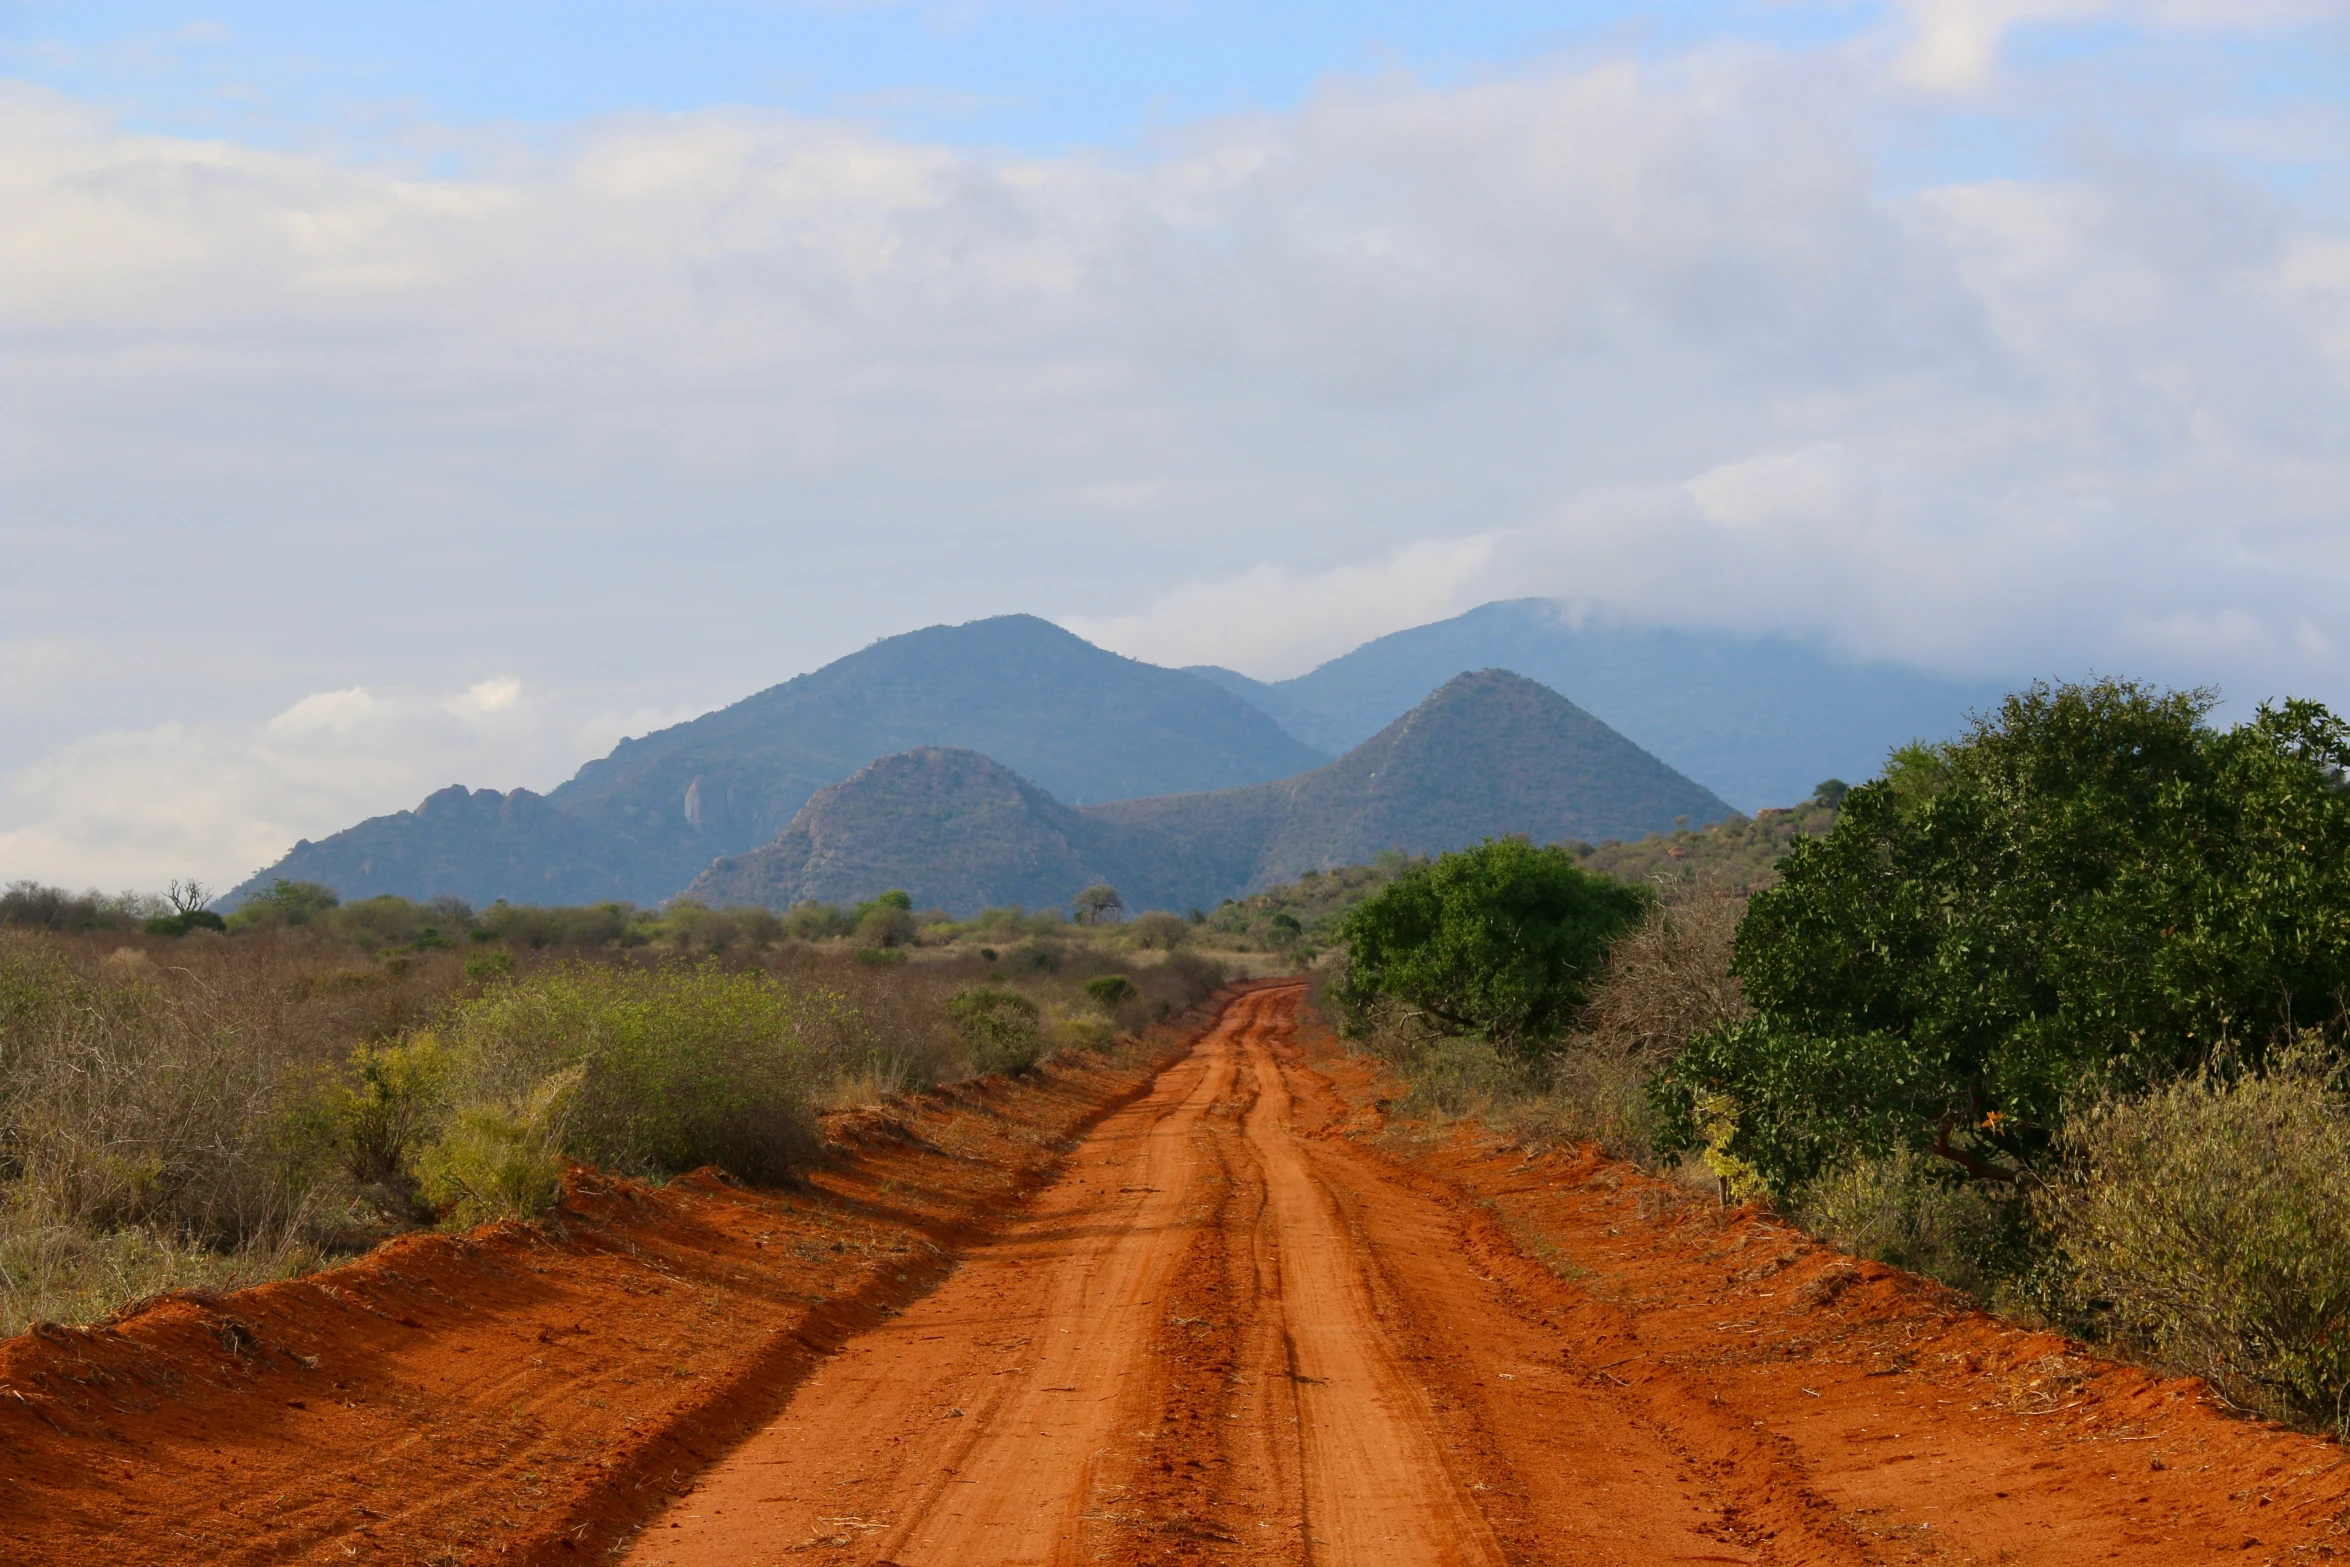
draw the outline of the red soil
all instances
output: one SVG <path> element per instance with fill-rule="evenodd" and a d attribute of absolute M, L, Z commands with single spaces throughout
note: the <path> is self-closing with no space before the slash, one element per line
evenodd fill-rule
<path fill-rule="evenodd" d="M 1163 1074 L 1070 1068 L 837 1122 L 844 1156 L 805 1192 L 753 1192 L 701 1177 L 656 1192 L 581 1174 L 557 1226 L 400 1241 L 352 1267 L 211 1302 L 178 1299 L 103 1330 L 51 1330 L 0 1345 L 0 1558 L 12 1562 L 573 1561 L 624 1548 L 636 1563 L 1320 1562 L 2191 1563 L 2310 1560 L 2350 1547 L 2350 1470 L 2338 1445 L 2228 1416 L 2193 1382 L 2163 1380 L 1986 1318 L 1924 1280 L 1839 1256 L 1753 1210 L 1730 1212 L 1624 1165 L 1384 1126 L 1371 1067 L 1300 1047 L 1294 985 L 1243 991 L 1192 1051 Z"/>
<path fill-rule="evenodd" d="M 800 1191 L 749 1190 L 707 1171 L 657 1190 L 575 1169 L 552 1223 L 400 1238 L 350 1265 L 220 1298 L 174 1296 L 100 1328 L 47 1328 L 0 1343 L 0 1563 L 41 1564 L 341 1561 L 432 1564 L 589 1561 L 767 1415 L 813 1363 L 934 1286 L 972 1230 L 1043 1183 L 1075 1136 L 1149 1084 L 1153 1071 L 1059 1060 L 1033 1079 L 957 1084 L 889 1111 L 828 1117 L 835 1157 Z M 1160 1060 L 1193 1038 L 1211 1011 L 1185 1029 L 1154 1031 Z"/>

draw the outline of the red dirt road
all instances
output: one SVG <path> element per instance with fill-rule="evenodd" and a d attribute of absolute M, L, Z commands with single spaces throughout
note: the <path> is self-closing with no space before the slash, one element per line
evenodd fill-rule
<path fill-rule="evenodd" d="M 1599 1236 L 1589 1263 L 1535 1264 L 1502 1228 L 1514 1215 L 1496 1199 L 1461 1200 L 1479 1162 L 1530 1175 L 1529 1161 L 1424 1149 L 1457 1165 L 1447 1178 L 1338 1134 L 1353 1107 L 1298 1050 L 1298 989 L 1247 994 L 1150 1095 L 1103 1122 L 1034 1205 L 905 1314 L 847 1344 L 778 1414 L 637 1538 L 630 1567 L 893 1563 L 901 1567 L 1168 1561 L 1346 1564 L 2031 1562 L 2267 1560 L 2260 1546 L 2295 1535 L 2293 1555 L 2331 1554 L 2344 1491 L 2337 1448 L 2220 1419 L 2180 1386 L 2114 1370 L 2146 1406 L 2083 1463 L 2081 1430 L 2041 1423 L 2083 1392 L 2089 1362 L 2061 1365 L 2062 1397 L 2000 1409 L 1986 1357 L 2033 1368 L 2066 1348 L 1950 1309 L 1929 1286 L 1847 1261 L 1748 1215 L 1721 1216 L 1652 1181 L 1650 1223 L 1628 1211 L 1626 1254 L 1653 1251 L 1684 1297 L 1746 1274 L 1811 1350 L 1800 1361 L 1758 1321 L 1720 1320 L 1717 1300 L 1681 1302 L 1701 1318 L 1652 1341 L 1641 1328 L 1658 1307 L 1598 1278 Z M 2149 1443 L 2180 1458 L 2216 1442 L 2238 1465 L 2262 1443 L 2263 1495 L 2279 1492 L 2293 1458 L 2324 1481 L 2293 1509 L 2213 1493 L 2212 1475 L 2149 1469 Z M 1919 1367 L 1928 1324 L 1966 1340 L 1948 1389 Z M 1617 1178 L 1585 1194 L 1603 1214 L 1628 1196 Z M 1557 1174 L 1524 1190 L 1559 1195 Z"/>
<path fill-rule="evenodd" d="M 804 1191 L 763 1194 L 700 1178 L 657 1192 L 584 1177 L 555 1224 L 404 1241 L 330 1275 L 0 1344 L 0 1562 L 373 1562 L 439 1567 L 622 1559 L 638 1567 L 975 1567 L 1019 1563 L 1901 1564 L 2276 1563 L 2328 1560 L 2350 1545 L 2350 1463 L 2338 1445 L 2225 1415 L 2194 1382 L 2164 1380 L 1987 1318 L 1925 1281 L 1835 1254 L 1762 1212 L 1731 1211 L 1623 1164 L 1386 1123 L 1377 1069 L 1330 1050 L 1290 985 L 1242 991 L 1193 1042 L 1165 1035 L 1162 1072 L 1072 1060 L 1022 1083 L 977 1083 L 835 1122 L 836 1156 Z"/>

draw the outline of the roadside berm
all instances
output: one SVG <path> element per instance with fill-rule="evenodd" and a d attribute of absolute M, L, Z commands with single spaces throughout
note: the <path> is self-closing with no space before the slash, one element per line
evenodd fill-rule
<path fill-rule="evenodd" d="M 2161 1379 L 1985 1317 L 1924 1280 L 1839 1256 L 1761 1212 L 1720 1207 L 1622 1163 L 1386 1125 L 1376 1070 L 1317 1041 L 1295 983 L 1238 987 L 1132 1067 L 1075 1059 L 831 1119 L 832 1155 L 800 1190 L 754 1191 L 705 1172 L 656 1190 L 575 1170 L 552 1220 L 394 1242 L 353 1265 L 218 1299 L 172 1298 L 95 1330 L 44 1329 L 0 1347 L 0 1556 L 22 1563 L 311 1561 L 899 1564 L 903 1567 L 1025 1562 L 1608 1563 L 2183 1563 L 2323 1560 L 2350 1546 L 2350 1472 L 2337 1445 L 2231 1416 L 2194 1382 Z"/>

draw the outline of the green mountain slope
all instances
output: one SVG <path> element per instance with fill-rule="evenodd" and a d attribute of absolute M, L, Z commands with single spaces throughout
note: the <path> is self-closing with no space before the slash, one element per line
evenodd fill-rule
<path fill-rule="evenodd" d="M 542 902 L 594 897 L 654 902 L 677 893 L 715 858 L 743 853 L 777 835 L 816 791 L 847 778 L 877 758 L 931 745 L 980 751 L 1066 800 L 1080 802 L 1231 786 L 1291 775 L 1327 760 L 1252 705 L 1199 677 L 1114 655 L 1038 618 L 1021 614 L 896 636 L 723 709 L 619 746 L 544 798 L 519 790 L 494 852 L 482 854 L 476 824 L 424 809 L 379 817 L 294 851 L 222 900 L 230 907 L 279 877 L 323 882 L 350 898 L 383 893 Z"/>
<path fill-rule="evenodd" d="M 903 886 L 918 902 L 965 914 L 991 904 L 1054 905 L 1095 880 L 1113 883 L 1133 908 L 1206 906 L 1303 873 L 1370 859 L 1385 849 L 1429 854 L 1516 832 L 1540 840 L 1625 838 L 1730 816 L 1729 807 L 1544 687 L 1502 670 L 1460 676 L 1371 740 L 1329 765 L 1274 783 L 1070 808 L 982 756 L 928 750 L 886 759 L 812 798 L 785 832 L 756 852 L 723 860 L 691 886 L 690 894 L 716 904 L 754 902 L 780 908 L 805 897 L 840 902 Z"/>

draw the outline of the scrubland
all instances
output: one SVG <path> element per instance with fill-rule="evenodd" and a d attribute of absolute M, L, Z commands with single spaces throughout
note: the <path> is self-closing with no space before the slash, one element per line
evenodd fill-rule
<path fill-rule="evenodd" d="M 1145 945 L 1127 932 L 1002 911 L 985 922 L 924 922 L 893 900 L 799 920 L 699 910 L 467 908 L 378 899 L 345 906 L 303 888 L 213 929 L 147 934 L 156 910 L 15 888 L 0 924 L 0 1330 L 97 1319 L 165 1289 L 232 1287 L 309 1270 L 407 1229 L 533 1215 L 551 1203 L 567 1160 L 658 1181 L 707 1163 L 754 1182 L 786 1181 L 820 1154 L 819 1114 L 986 1072 L 1019 1072 L 1060 1051 L 1118 1052 L 1149 1023 L 1186 1007 L 1223 981 L 1223 966 L 1183 945 Z"/>

